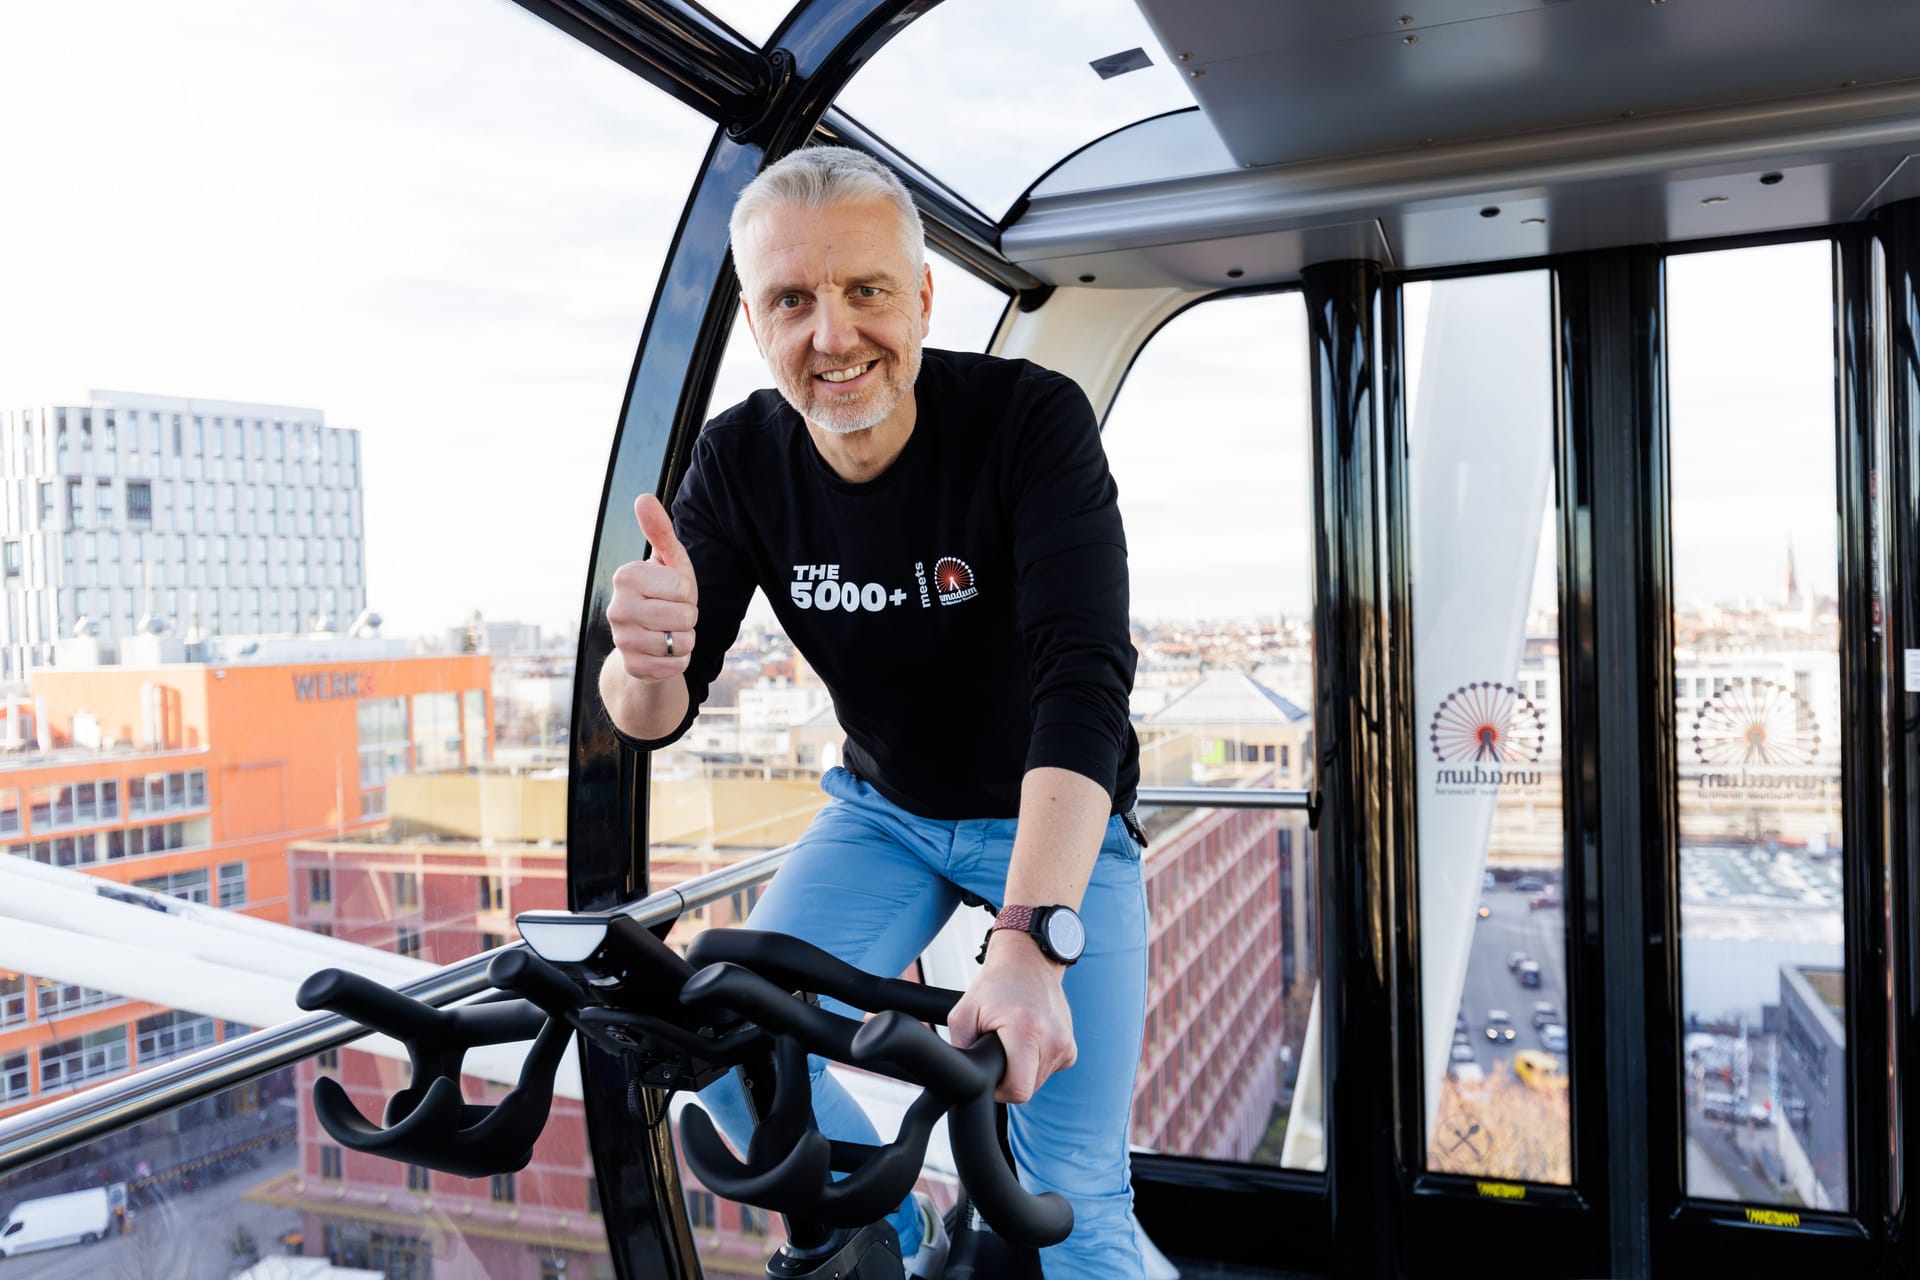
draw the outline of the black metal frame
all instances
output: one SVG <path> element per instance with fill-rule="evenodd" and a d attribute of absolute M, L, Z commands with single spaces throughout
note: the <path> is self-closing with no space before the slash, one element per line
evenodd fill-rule
<path fill-rule="evenodd" d="M 1920 838 L 1920 697 L 1904 688 L 1904 653 L 1920 643 L 1920 485 L 1920 202 L 1911 201 L 1880 211 L 1874 229 L 1884 250 L 1885 332 L 1874 345 L 1883 362 L 1884 428 L 1876 453 L 1885 559 L 1881 600 L 1885 662 L 1880 682 L 1886 697 L 1886 793 L 1882 808 L 1894 945 L 1889 961 L 1893 979 L 1893 1022 L 1906 1067 L 1895 1080 L 1896 1105 L 1905 1124 L 1896 1132 L 1901 1146 L 1892 1154 L 1903 1194 L 1888 1197 L 1889 1270 L 1906 1275 L 1920 1269 L 1920 1240 L 1906 1207 L 1920 1171 L 1920 1147 L 1907 1131 L 1912 1117 L 1920 1116 L 1920 1084 L 1911 1068 L 1920 1033 L 1920 883 L 1915 864 Z"/>
<path fill-rule="evenodd" d="M 1323 797 L 1319 835 L 1327 1191 L 1333 1272 L 1348 1276 L 1401 1274 L 1405 1266 L 1404 1215 L 1396 1151 L 1399 1126 L 1394 1007 L 1399 919 L 1391 838 L 1405 784 L 1388 749 L 1393 681 L 1388 664 L 1384 546 L 1380 361 L 1384 279 L 1378 263 L 1348 261 L 1315 265 L 1303 272 L 1314 409 L 1315 559 L 1315 685 L 1316 781 Z"/>

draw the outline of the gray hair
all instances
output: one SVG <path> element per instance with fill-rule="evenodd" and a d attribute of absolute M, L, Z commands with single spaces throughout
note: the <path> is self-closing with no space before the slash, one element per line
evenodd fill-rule
<path fill-rule="evenodd" d="M 839 146 L 812 146 L 793 152 L 761 172 L 737 197 L 729 221 L 729 240 L 736 245 L 753 220 L 772 208 L 790 204 L 817 211 L 842 202 L 877 199 L 887 200 L 895 207 L 902 227 L 903 247 L 913 265 L 915 281 L 922 275 L 925 262 L 924 229 L 920 214 L 904 184 L 890 169 L 864 153 Z"/>

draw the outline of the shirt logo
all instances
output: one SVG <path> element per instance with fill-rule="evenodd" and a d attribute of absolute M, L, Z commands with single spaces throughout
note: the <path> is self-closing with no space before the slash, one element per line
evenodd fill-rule
<path fill-rule="evenodd" d="M 902 605 L 908 599 L 906 591 L 874 582 L 862 583 L 841 580 L 839 564 L 803 564 L 793 566 L 795 580 L 789 584 L 790 599 L 798 608 L 825 610 L 839 609 L 848 612 L 878 612 L 888 607 Z"/>
<path fill-rule="evenodd" d="M 934 576 L 940 602 L 943 606 L 957 604 L 975 598 L 978 594 L 973 571 L 967 563 L 956 557 L 943 557 L 936 562 Z"/>

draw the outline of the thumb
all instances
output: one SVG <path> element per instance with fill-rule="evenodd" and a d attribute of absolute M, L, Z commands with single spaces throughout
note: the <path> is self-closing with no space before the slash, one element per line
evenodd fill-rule
<path fill-rule="evenodd" d="M 652 547 L 652 560 L 670 567 L 683 568 L 687 566 L 687 556 L 674 531 L 671 519 L 663 505 L 655 495 L 646 492 L 637 499 L 635 506 L 636 517 L 641 530 Z"/>

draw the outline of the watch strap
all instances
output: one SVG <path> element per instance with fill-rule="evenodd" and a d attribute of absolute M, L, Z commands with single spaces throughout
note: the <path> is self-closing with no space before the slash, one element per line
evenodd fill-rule
<path fill-rule="evenodd" d="M 983 940 L 976 962 L 984 964 L 989 946 L 995 931 L 1008 930 L 1029 934 L 1045 954 L 1052 958 L 1052 951 L 1035 925 L 1042 912 L 1051 908 L 1038 908 L 1028 905 L 1007 905 L 998 911 Z"/>
<path fill-rule="evenodd" d="M 1031 934 L 1037 913 L 1036 907 L 1023 905 L 1009 905 L 1001 909 L 997 914 L 989 932 L 1005 929 Z"/>

